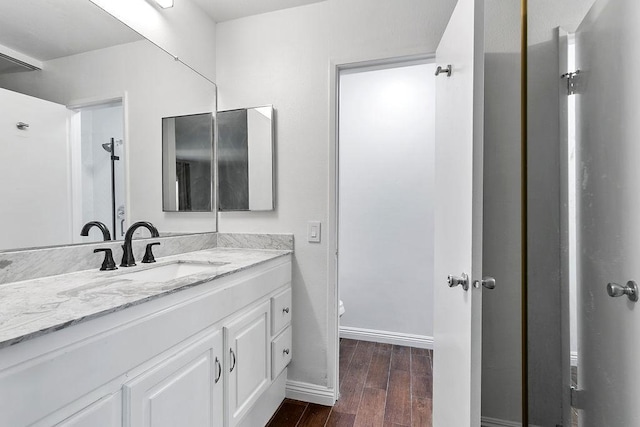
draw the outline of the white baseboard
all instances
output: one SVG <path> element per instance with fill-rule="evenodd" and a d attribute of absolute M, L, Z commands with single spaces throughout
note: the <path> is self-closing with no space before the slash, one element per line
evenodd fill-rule
<path fill-rule="evenodd" d="M 520 422 L 503 420 L 501 419 L 486 417 L 481 417 L 481 426 L 484 427 L 522 427 L 522 423 Z M 530 427 L 540 427 L 532 424 L 529 424 Z"/>
<path fill-rule="evenodd" d="M 481 426 L 484 427 L 521 427 L 522 423 L 520 422 L 508 421 L 494 418 L 486 417 L 481 417 Z"/>
<path fill-rule="evenodd" d="M 288 380 L 286 386 L 285 396 L 288 398 L 321 405 L 332 406 L 335 404 L 334 390 L 331 388 L 303 382 Z"/>
<path fill-rule="evenodd" d="M 339 334 L 341 338 L 353 339 L 356 340 L 377 342 L 405 346 L 429 349 L 433 349 L 433 337 L 418 335 L 384 331 L 342 326 L 339 329 Z"/>

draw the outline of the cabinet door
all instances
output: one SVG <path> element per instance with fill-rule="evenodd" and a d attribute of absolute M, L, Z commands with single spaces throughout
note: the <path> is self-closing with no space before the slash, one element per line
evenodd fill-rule
<path fill-rule="evenodd" d="M 123 386 L 125 408 L 124 425 L 134 427 L 146 426 L 160 427 L 191 426 L 205 426 L 218 427 L 223 425 L 223 411 L 224 399 L 222 375 L 222 337 L 219 330 L 202 339 L 181 349 L 149 370 Z"/>
<path fill-rule="evenodd" d="M 234 427 L 270 384 L 270 301 L 265 301 L 264 303 L 237 318 L 224 328 L 227 357 L 227 371 L 228 375 L 227 390 L 227 418 L 229 427 Z"/>

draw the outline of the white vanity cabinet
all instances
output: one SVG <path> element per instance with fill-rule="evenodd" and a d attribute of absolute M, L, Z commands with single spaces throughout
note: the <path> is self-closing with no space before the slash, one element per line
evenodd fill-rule
<path fill-rule="evenodd" d="M 55 426 L 57 427 L 110 427 L 120 425 L 122 417 L 122 396 L 119 392 L 104 397 L 66 419 Z"/>
<path fill-rule="evenodd" d="M 271 383 L 270 356 L 270 305 L 268 300 L 255 308 L 239 316 L 224 327 L 225 341 L 227 345 L 228 366 L 227 395 L 227 426 L 235 427 L 241 419 Z"/>
<path fill-rule="evenodd" d="M 272 318 L 271 330 L 273 337 L 271 345 L 272 377 L 274 379 L 279 375 L 290 362 L 292 357 L 291 348 L 292 335 L 290 323 L 292 314 L 291 310 L 292 300 L 291 288 L 289 287 L 276 294 L 271 298 Z"/>
<path fill-rule="evenodd" d="M 264 425 L 284 398 L 287 366 L 273 363 L 274 343 L 282 341 L 289 328 L 288 321 L 277 334 L 273 334 L 274 298 L 291 290 L 291 256 L 279 257 L 250 268 L 122 310 L 0 349 L 0 426 L 131 427 L 198 426 L 227 427 Z"/>
<path fill-rule="evenodd" d="M 222 357 L 222 333 L 218 330 L 207 334 L 201 339 L 181 349 L 123 386 L 124 409 L 123 426 L 130 427 L 138 426 L 145 427 L 173 427 L 181 425 L 188 426 L 223 427 L 223 407 Z"/>

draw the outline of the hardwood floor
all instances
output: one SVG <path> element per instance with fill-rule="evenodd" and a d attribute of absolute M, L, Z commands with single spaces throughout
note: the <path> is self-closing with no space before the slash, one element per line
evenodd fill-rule
<path fill-rule="evenodd" d="M 432 411 L 432 351 L 428 350 L 370 342 L 340 339 L 340 387 L 341 397 L 333 408 L 289 399 L 285 399 L 268 424 L 269 427 L 349 427 L 353 426 L 410 427 L 415 426 L 430 427 Z"/>

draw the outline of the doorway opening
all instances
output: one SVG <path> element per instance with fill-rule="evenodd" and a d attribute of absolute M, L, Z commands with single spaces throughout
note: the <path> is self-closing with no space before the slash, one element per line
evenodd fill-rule
<path fill-rule="evenodd" d="M 337 277 L 339 302 L 345 309 L 339 321 L 340 351 L 338 386 L 341 390 L 341 406 L 353 397 L 367 392 L 367 380 L 361 381 L 361 372 L 352 369 L 355 347 L 366 349 L 360 356 L 366 359 L 358 362 L 356 366 L 394 366 L 394 354 L 399 364 L 404 351 L 431 360 L 433 344 L 433 272 L 434 222 L 435 86 L 433 57 L 379 63 L 366 63 L 339 69 L 337 77 L 337 242 Z M 430 367 L 422 377 L 420 387 L 431 390 Z M 387 380 L 384 385 L 390 384 L 392 369 L 388 369 Z"/>
<path fill-rule="evenodd" d="M 74 134 L 73 142 L 75 146 L 72 173 L 73 191 L 76 209 L 74 216 L 75 230 L 90 221 L 99 221 L 105 224 L 109 230 L 113 240 L 122 240 L 126 229 L 125 153 L 124 134 L 124 111 L 122 99 L 110 101 L 77 108 L 73 122 Z M 80 241 L 93 241 L 102 237 L 91 235 Z"/>

